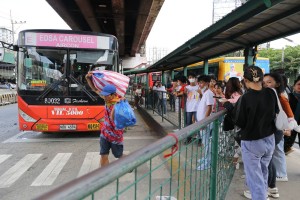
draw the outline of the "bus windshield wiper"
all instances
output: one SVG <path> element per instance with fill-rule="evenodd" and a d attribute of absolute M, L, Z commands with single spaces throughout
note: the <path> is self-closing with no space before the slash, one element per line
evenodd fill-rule
<path fill-rule="evenodd" d="M 38 96 L 36 100 L 41 100 L 43 98 L 51 91 L 61 83 L 66 78 L 65 75 L 63 75 L 60 80 L 57 81 L 51 84 L 50 85 L 45 91 L 44 89 L 44 92 L 39 96 Z"/>
<path fill-rule="evenodd" d="M 93 100 L 91 101 L 95 101 L 98 99 L 96 97 L 83 86 L 71 73 L 69 76 L 69 78 L 77 84 L 82 86 L 82 90 Z"/>

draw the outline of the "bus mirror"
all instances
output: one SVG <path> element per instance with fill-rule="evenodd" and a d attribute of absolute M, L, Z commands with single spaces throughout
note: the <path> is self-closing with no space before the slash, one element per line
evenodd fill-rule
<path fill-rule="evenodd" d="M 17 45 L 13 45 L 13 51 L 19 51 L 19 47 Z"/>

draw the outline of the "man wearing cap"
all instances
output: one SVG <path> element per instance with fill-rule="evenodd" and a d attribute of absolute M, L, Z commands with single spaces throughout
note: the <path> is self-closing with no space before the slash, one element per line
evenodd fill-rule
<path fill-rule="evenodd" d="M 104 122 L 101 128 L 100 139 L 100 165 L 101 167 L 110 163 L 108 157 L 111 148 L 113 154 L 115 158 L 119 158 L 123 156 L 123 130 L 117 130 L 114 121 L 113 116 L 113 110 L 116 103 L 120 101 L 120 97 L 116 93 L 116 88 L 113 84 L 109 84 L 103 87 L 102 91 L 98 90 L 94 85 L 91 80 L 92 73 L 89 72 L 86 76 L 87 83 L 93 91 L 100 95 L 100 97 L 104 99 L 105 103 L 105 109 Z"/>

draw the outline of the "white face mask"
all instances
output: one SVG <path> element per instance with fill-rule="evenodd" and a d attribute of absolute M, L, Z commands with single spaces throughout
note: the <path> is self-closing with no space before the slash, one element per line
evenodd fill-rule
<path fill-rule="evenodd" d="M 188 79 L 190 83 L 194 83 L 195 81 L 195 79 L 193 78 L 189 79 Z"/>
<path fill-rule="evenodd" d="M 181 85 L 180 82 L 177 82 L 177 85 Z"/>

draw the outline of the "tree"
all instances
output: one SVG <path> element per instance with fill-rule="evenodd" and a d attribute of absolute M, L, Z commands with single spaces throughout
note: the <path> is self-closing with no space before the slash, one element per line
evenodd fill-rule
<path fill-rule="evenodd" d="M 294 47 L 290 46 L 286 46 L 285 48 L 281 49 L 272 49 L 274 48 L 260 50 L 258 53 L 260 57 L 265 57 L 269 58 L 270 62 L 270 70 L 273 71 L 279 70 L 284 71 L 284 74 L 292 80 L 289 81 L 293 81 L 299 74 L 300 62 L 300 45 Z M 282 59 L 283 56 L 283 61 Z"/>

